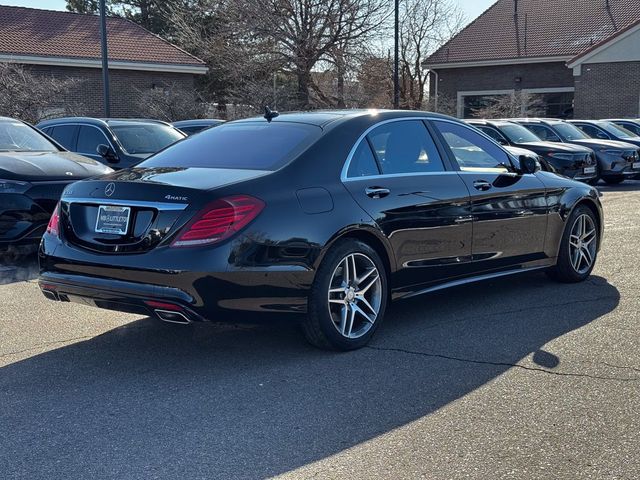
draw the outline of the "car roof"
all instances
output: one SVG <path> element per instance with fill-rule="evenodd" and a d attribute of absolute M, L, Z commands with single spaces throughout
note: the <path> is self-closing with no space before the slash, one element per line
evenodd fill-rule
<path fill-rule="evenodd" d="M 119 125 L 142 123 L 149 123 L 165 125 L 171 125 L 168 123 L 163 121 L 152 119 L 130 118 L 106 118 L 84 117 L 62 117 L 48 120 L 39 123 L 38 126 L 46 126 L 59 124 L 78 123 L 84 123 L 98 126 Z"/>
<path fill-rule="evenodd" d="M 219 119 L 188 119 L 186 120 L 177 121 L 171 123 L 172 126 L 177 127 L 185 126 L 208 125 L 215 125 L 226 122 L 225 120 Z"/>
<path fill-rule="evenodd" d="M 396 110 L 378 109 L 352 109 L 350 110 L 318 110 L 306 112 L 288 112 L 279 114 L 279 116 L 272 119 L 273 123 L 287 122 L 313 125 L 324 128 L 332 124 L 336 124 L 356 118 L 369 116 L 374 117 L 380 117 L 381 120 L 386 119 L 408 117 L 440 118 L 445 119 L 451 119 L 451 117 L 427 111 Z M 261 116 L 257 116 L 239 120 L 230 123 L 255 122 L 266 122 L 265 118 Z"/>
<path fill-rule="evenodd" d="M 563 123 L 564 121 L 560 119 L 546 118 L 515 118 L 510 120 L 519 123 L 530 123 L 547 124 L 551 125 Z"/>
<path fill-rule="evenodd" d="M 614 122 L 628 122 L 637 124 L 640 123 L 640 120 L 638 119 L 626 118 L 615 118 L 611 119 L 604 119 L 601 121 Z"/>
<path fill-rule="evenodd" d="M 515 122 L 510 120 L 496 119 L 466 119 L 465 122 L 472 125 L 476 125 L 493 126 L 498 127 L 506 125 L 514 124 Z"/>

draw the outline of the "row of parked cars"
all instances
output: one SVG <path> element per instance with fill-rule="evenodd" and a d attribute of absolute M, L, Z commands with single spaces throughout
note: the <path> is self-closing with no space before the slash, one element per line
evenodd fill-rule
<path fill-rule="evenodd" d="M 518 118 L 503 120 L 469 120 L 468 122 L 514 153 L 521 154 L 525 153 L 514 149 L 527 149 L 537 157 L 544 169 L 594 185 L 601 179 L 608 184 L 618 184 L 627 179 L 640 179 L 640 119 L 582 120 L 565 121 L 554 119 Z"/>
<path fill-rule="evenodd" d="M 101 119 L 81 117 L 63 118 L 42 122 L 35 127 L 16 119 L 0 117 L 0 253 L 19 250 L 24 246 L 31 246 L 42 236 L 54 208 L 64 188 L 69 184 L 82 179 L 107 174 L 116 169 L 128 168 L 173 143 L 199 131 L 218 125 L 223 121 L 210 119 L 187 120 L 173 124 L 152 120 L 120 119 Z"/>

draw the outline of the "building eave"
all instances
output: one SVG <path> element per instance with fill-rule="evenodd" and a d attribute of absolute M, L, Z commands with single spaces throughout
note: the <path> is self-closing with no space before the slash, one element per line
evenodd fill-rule
<path fill-rule="evenodd" d="M 431 63 L 427 60 L 422 64 L 427 68 L 432 70 L 443 69 L 465 68 L 482 67 L 529 64 L 534 63 L 552 63 L 556 62 L 561 63 L 565 63 L 571 59 L 571 56 L 551 56 L 547 57 L 524 57 L 505 59 L 498 59 L 460 62 L 435 63 Z"/>
<path fill-rule="evenodd" d="M 568 60 L 567 64 L 569 68 L 573 68 L 578 67 L 584 63 L 588 63 L 588 60 L 592 58 L 616 43 L 622 40 L 640 30 L 640 19 L 629 25 L 608 38 L 600 42 Z"/>
<path fill-rule="evenodd" d="M 37 65 L 89 68 L 101 68 L 102 64 L 100 59 L 74 58 L 70 57 L 48 57 L 38 56 L 16 55 L 4 53 L 0 53 L 0 62 Z M 160 63 L 138 62 L 115 60 L 109 60 L 109 69 L 120 70 L 130 70 L 173 73 L 185 73 L 199 75 L 206 74 L 209 68 L 204 65 L 166 64 Z"/>

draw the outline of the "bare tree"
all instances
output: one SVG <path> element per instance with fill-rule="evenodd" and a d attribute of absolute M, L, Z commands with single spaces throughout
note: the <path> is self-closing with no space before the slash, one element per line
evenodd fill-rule
<path fill-rule="evenodd" d="M 498 118 L 511 118 L 525 116 L 544 116 L 544 101 L 542 96 L 520 91 L 516 91 L 513 95 L 501 95 L 487 98 L 485 106 L 478 108 L 472 110 L 473 116 L 477 118 L 497 119 Z"/>
<path fill-rule="evenodd" d="M 422 109 L 424 104 L 428 72 L 423 63 L 427 56 L 447 41 L 459 31 L 464 21 L 464 16 L 457 4 L 450 0 L 405 0 L 401 2 L 400 23 L 400 60 L 401 82 L 401 104 L 403 108 L 414 109 Z"/>
<path fill-rule="evenodd" d="M 139 103 L 139 114 L 143 117 L 159 119 L 170 122 L 187 119 L 198 118 L 204 118 L 206 109 L 205 104 L 199 96 L 191 89 L 188 90 L 182 87 L 173 84 L 163 88 L 157 88 L 151 89 L 141 92 L 141 97 Z"/>
<path fill-rule="evenodd" d="M 331 52 L 345 44 L 363 41 L 377 28 L 379 28 L 388 12 L 388 3 L 383 0 L 239 0 L 230 4 L 230 23 L 242 32 L 247 42 L 262 42 L 262 46 L 268 48 L 260 53 L 264 55 L 273 55 L 293 73 L 297 80 L 298 107 L 305 109 L 313 107 L 311 91 L 314 87 L 312 73 L 318 62 L 327 58 Z"/>
<path fill-rule="evenodd" d="M 80 113 L 83 109 L 82 105 L 71 100 L 72 95 L 68 95 L 75 89 L 81 88 L 82 81 L 74 78 L 60 79 L 50 76 L 34 76 L 29 70 L 17 64 L 0 63 L 0 115 L 16 118 L 32 123 L 36 123 L 42 120 L 53 116 L 72 115 Z"/>

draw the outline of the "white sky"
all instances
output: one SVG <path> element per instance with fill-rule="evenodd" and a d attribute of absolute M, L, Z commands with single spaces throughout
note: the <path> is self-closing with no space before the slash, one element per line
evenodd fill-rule
<path fill-rule="evenodd" d="M 65 10 L 66 2 L 65 0 L 0 0 L 0 4 L 7 5 L 11 5 L 56 10 Z M 463 11 L 464 11 L 468 22 L 474 19 L 497 0 L 455 0 L 460 6 Z"/>

